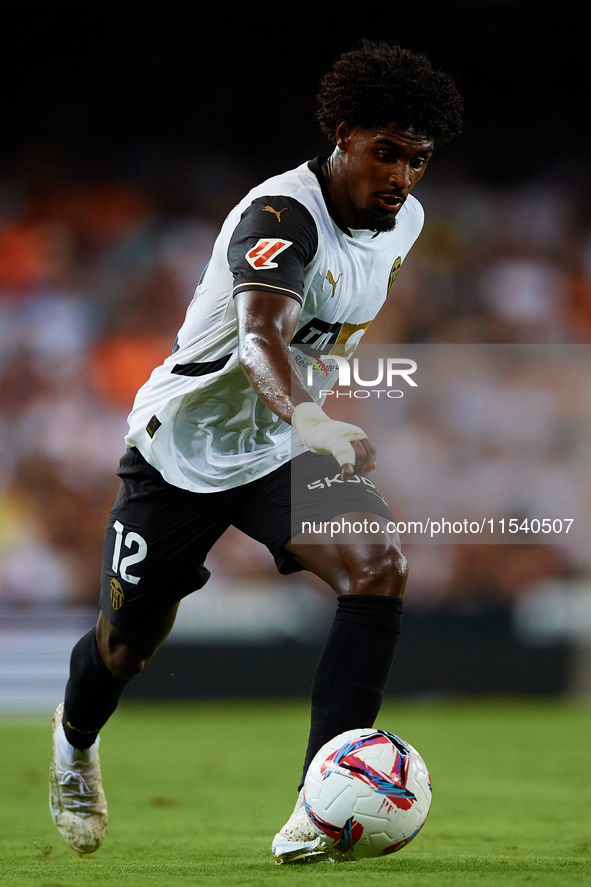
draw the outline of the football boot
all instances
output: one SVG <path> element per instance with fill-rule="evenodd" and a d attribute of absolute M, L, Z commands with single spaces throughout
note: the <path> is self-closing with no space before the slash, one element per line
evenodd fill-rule
<path fill-rule="evenodd" d="M 75 750 L 70 746 L 72 753 L 68 758 L 63 753 L 67 741 L 63 732 L 62 722 L 64 707 L 62 702 L 56 710 L 53 719 L 53 751 L 50 772 L 50 809 L 53 820 L 67 844 L 81 855 L 95 852 L 100 846 L 105 835 L 107 824 L 107 804 L 102 784 L 98 751 L 99 739 L 87 750 Z"/>
<path fill-rule="evenodd" d="M 354 861 L 352 856 L 328 847 L 327 843 L 316 833 L 305 809 L 301 792 L 293 812 L 288 821 L 275 836 L 272 844 L 272 848 L 276 864 L 305 864 L 321 862 L 338 863 L 336 862 Z"/>

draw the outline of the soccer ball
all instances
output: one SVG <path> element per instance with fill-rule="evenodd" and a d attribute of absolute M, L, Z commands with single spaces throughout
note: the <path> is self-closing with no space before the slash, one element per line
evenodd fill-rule
<path fill-rule="evenodd" d="M 431 783 L 429 773 L 423 759 L 413 747 L 392 733 L 369 728 L 347 731 L 337 736 L 323 746 L 315 756 L 307 773 L 303 789 L 305 809 L 315 830 L 329 849 L 342 853 L 351 858 L 378 857 L 398 851 L 412 840 L 424 825 L 431 805 Z"/>

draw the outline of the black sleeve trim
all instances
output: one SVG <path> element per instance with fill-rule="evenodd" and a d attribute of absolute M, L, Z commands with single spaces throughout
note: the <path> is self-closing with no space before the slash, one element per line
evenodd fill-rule
<path fill-rule="evenodd" d="M 260 289 L 276 292 L 280 291 L 303 302 L 305 269 L 313 259 L 318 249 L 318 233 L 316 224 L 309 210 L 295 198 L 279 195 L 257 197 L 244 211 L 230 239 L 227 255 L 230 269 L 234 278 L 234 292 L 245 287 Z"/>
<path fill-rule="evenodd" d="M 233 296 L 236 296 L 238 292 L 248 290 L 260 290 L 278 293 L 288 296 L 296 300 L 301 305 L 303 301 L 303 297 L 294 290 L 290 290 L 280 286 L 276 286 L 258 281 L 250 281 L 237 284 L 233 290 Z"/>

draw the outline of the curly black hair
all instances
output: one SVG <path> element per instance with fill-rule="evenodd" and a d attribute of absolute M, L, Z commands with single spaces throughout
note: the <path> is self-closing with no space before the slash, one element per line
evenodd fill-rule
<path fill-rule="evenodd" d="M 369 129 L 394 123 L 399 128 L 412 128 L 433 138 L 436 144 L 445 144 L 461 132 L 463 104 L 452 77 L 443 71 L 435 70 L 426 56 L 385 42 L 362 40 L 360 48 L 342 54 L 322 80 L 317 97 L 316 118 L 324 135 L 334 144 L 337 122 L 344 120 L 351 125 Z"/>

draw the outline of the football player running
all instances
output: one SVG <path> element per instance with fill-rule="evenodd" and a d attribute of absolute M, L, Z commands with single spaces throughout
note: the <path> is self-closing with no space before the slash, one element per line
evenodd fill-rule
<path fill-rule="evenodd" d="M 423 211 L 411 192 L 424 173 L 435 146 L 451 140 L 461 129 L 461 100 L 450 76 L 434 69 L 425 57 L 394 45 L 364 41 L 359 48 L 342 55 L 323 79 L 317 98 L 317 119 L 334 150 L 255 187 L 229 214 L 222 227 L 171 354 L 138 392 L 129 420 L 126 451 L 117 472 L 122 480 L 105 535 L 98 624 L 74 646 L 64 700 L 55 713 L 49 800 L 53 818 L 66 842 L 79 853 L 92 853 L 101 845 L 108 820 L 98 758 L 99 731 L 116 707 L 126 685 L 152 657 L 172 627 L 180 599 L 203 586 L 210 575 L 203 562 L 214 543 L 231 524 L 267 546 L 281 574 L 307 570 L 322 578 L 337 594 L 336 614 L 317 665 L 312 688 L 310 733 L 301 782 L 316 751 L 342 731 L 374 725 L 398 640 L 407 567 L 389 508 L 367 475 L 376 467 L 376 451 L 361 427 L 331 419 L 320 404 L 319 385 L 306 386 L 301 368 L 328 353 L 348 357 L 385 300 L 398 269 L 422 229 Z M 272 842 L 276 863 L 336 860 L 324 851 L 298 798 L 294 812 Z M 380 523 L 379 540 L 309 542 L 301 532 L 302 520 L 323 521 L 336 517 Z"/>

